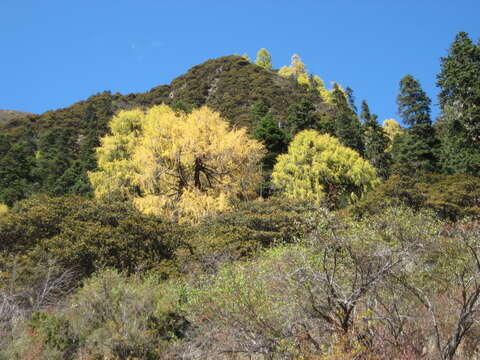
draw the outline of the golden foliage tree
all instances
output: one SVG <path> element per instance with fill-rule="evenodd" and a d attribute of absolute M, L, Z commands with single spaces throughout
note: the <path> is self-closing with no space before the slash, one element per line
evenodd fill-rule
<path fill-rule="evenodd" d="M 291 66 L 284 66 L 279 70 L 278 75 L 285 77 L 290 77 L 292 76 L 299 81 L 300 84 L 308 85 L 308 78 L 307 71 L 305 65 L 300 58 L 299 54 L 294 54 L 291 59 Z"/>
<path fill-rule="evenodd" d="M 111 135 L 102 138 L 97 153 L 99 171 L 90 173 L 89 177 L 97 197 L 119 197 L 132 201 L 139 210 L 145 213 L 162 215 L 183 221 L 195 221 L 205 215 L 229 209 L 233 199 L 247 195 L 261 178 L 259 163 L 265 153 L 262 144 L 248 137 L 245 129 L 233 130 L 229 129 L 228 123 L 217 113 L 205 107 L 195 110 L 190 114 L 176 112 L 164 104 L 144 112 L 140 110 L 123 111 L 113 118 L 110 124 Z"/>
<path fill-rule="evenodd" d="M 267 49 L 263 48 L 258 51 L 256 60 L 255 64 L 269 71 L 272 67 L 272 59 L 270 54 Z"/>
<path fill-rule="evenodd" d="M 328 104 L 333 105 L 333 88 L 330 90 L 327 89 L 323 80 L 319 76 L 315 75 L 310 76 L 305 65 L 298 54 L 294 54 L 291 59 L 291 64 L 288 66 L 284 66 L 279 69 L 278 74 L 279 75 L 286 78 L 294 77 L 300 85 L 310 86 L 317 90 L 317 91 L 322 98 L 324 102 Z M 346 95 L 345 90 L 337 83 L 332 82 L 332 86 L 336 84 L 342 92 Z"/>
<path fill-rule="evenodd" d="M 315 203 L 326 201 L 330 206 L 338 208 L 346 205 L 356 200 L 379 183 L 375 169 L 355 151 L 340 144 L 339 140 L 327 134 L 322 135 L 313 130 L 306 130 L 297 134 L 291 143 L 287 154 L 280 155 L 272 175 L 273 183 L 289 197 L 311 201 Z"/>
<path fill-rule="evenodd" d="M 0 216 L 5 215 L 7 212 L 8 214 L 8 206 L 2 203 L 0 203 Z"/>
<path fill-rule="evenodd" d="M 394 119 L 387 119 L 383 121 L 383 128 L 390 140 L 390 144 L 388 148 L 387 147 L 387 151 L 391 151 L 393 142 L 396 136 L 404 133 L 404 130 L 402 129 L 400 124 Z"/>

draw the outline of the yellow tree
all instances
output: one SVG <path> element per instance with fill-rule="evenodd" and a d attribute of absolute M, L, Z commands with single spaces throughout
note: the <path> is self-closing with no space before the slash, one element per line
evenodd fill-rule
<path fill-rule="evenodd" d="M 293 76 L 300 84 L 307 85 L 309 84 L 307 71 L 305 65 L 301 60 L 299 54 L 294 54 L 291 59 L 291 66 L 284 66 L 280 69 L 278 73 L 279 75 L 287 78 Z"/>
<path fill-rule="evenodd" d="M 278 74 L 283 77 L 287 78 L 294 77 L 300 85 L 311 86 L 316 89 L 322 98 L 324 102 L 328 104 L 333 105 L 333 85 L 336 84 L 342 92 L 346 95 L 345 90 L 337 83 L 332 83 L 332 90 L 327 90 L 325 86 L 324 82 L 318 75 L 314 75 L 310 78 L 307 70 L 305 65 L 300 58 L 299 54 L 294 54 L 291 59 L 291 64 L 288 66 L 284 66 L 279 69 Z"/>
<path fill-rule="evenodd" d="M 272 67 L 272 59 L 270 53 L 264 48 L 263 48 L 258 51 L 256 60 L 255 64 L 269 71 Z"/>
<path fill-rule="evenodd" d="M 113 118 L 110 124 L 111 135 L 101 138 L 101 146 L 97 149 L 98 171 L 90 173 L 89 177 L 97 197 L 119 197 L 132 201 L 141 212 L 166 216 L 182 221 L 195 221 L 206 215 L 229 209 L 234 199 L 244 196 L 254 188 L 261 178 L 259 164 L 264 154 L 263 145 L 248 137 L 245 129 L 233 130 L 229 129 L 228 123 L 217 113 L 205 107 L 195 110 L 190 114 L 180 113 L 174 111 L 166 105 L 159 105 L 145 112 L 139 110 L 123 111 Z"/>
<path fill-rule="evenodd" d="M 403 130 L 398 122 L 394 119 L 387 119 L 383 121 L 383 128 L 390 140 L 390 144 L 386 150 L 387 151 L 391 151 L 393 142 L 396 136 L 399 135 L 403 134 L 404 130 Z"/>
<path fill-rule="evenodd" d="M 288 197 L 306 200 L 316 203 L 327 202 L 329 206 L 337 208 L 345 206 L 361 197 L 364 193 L 373 188 L 379 183 L 375 169 L 355 151 L 340 144 L 339 140 L 327 134 L 321 134 L 313 130 L 306 130 L 297 134 L 291 143 L 287 154 L 280 155 L 277 163 L 274 168 L 272 176 L 274 184 Z"/>
<path fill-rule="evenodd" d="M 0 216 L 4 215 L 8 213 L 8 206 L 2 203 L 0 203 Z"/>

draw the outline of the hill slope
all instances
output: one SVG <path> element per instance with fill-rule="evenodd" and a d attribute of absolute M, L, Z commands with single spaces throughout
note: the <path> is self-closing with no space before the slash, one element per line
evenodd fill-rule
<path fill-rule="evenodd" d="M 54 195 L 69 193 L 90 194 L 90 187 L 86 173 L 96 168 L 94 150 L 99 144 L 99 138 L 105 135 L 108 130 L 107 126 L 112 115 L 121 110 L 139 107 L 149 107 L 162 103 L 185 108 L 207 105 L 218 111 L 234 126 L 245 126 L 251 130 L 255 128 L 251 115 L 251 106 L 258 101 L 264 102 L 273 114 L 282 119 L 286 119 L 289 106 L 299 101 L 302 96 L 309 96 L 318 108 L 322 106 L 321 98 L 308 93 L 307 89 L 298 85 L 296 81 L 283 78 L 277 75 L 275 71 L 268 71 L 247 61 L 239 56 L 228 56 L 208 61 L 192 68 L 185 74 L 173 80 L 171 84 L 156 87 L 145 93 L 124 95 L 107 92 L 94 95 L 84 101 L 78 102 L 66 108 L 46 112 L 40 115 L 29 114 L 0 123 L 0 201 L 10 204 L 33 193 L 42 192 Z"/>
<path fill-rule="evenodd" d="M 30 115 L 30 113 L 26 112 L 11 110 L 0 110 L 0 124 L 4 122 L 8 121 L 12 119 L 22 117 L 28 115 Z"/>

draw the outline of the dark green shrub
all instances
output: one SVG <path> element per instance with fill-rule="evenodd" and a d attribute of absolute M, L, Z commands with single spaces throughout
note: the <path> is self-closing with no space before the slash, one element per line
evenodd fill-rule
<path fill-rule="evenodd" d="M 416 178 L 396 175 L 391 177 L 385 182 L 348 209 L 354 216 L 366 216 L 381 213 L 383 209 L 389 206 L 405 205 L 414 209 L 430 209 L 443 219 L 457 220 L 466 216 L 480 216 L 480 178 L 462 174 L 450 175 L 428 174 Z"/>
<path fill-rule="evenodd" d="M 261 250 L 280 244 L 292 243 L 302 237 L 314 227 L 314 210 L 304 203 L 276 198 L 270 198 L 266 200 L 249 201 L 239 204 L 235 210 L 214 217 L 206 218 L 198 225 L 193 228 L 190 236 L 185 236 L 184 246 L 177 252 L 179 264 L 181 271 L 189 272 L 197 270 L 210 272 L 215 271 L 219 263 L 252 257 Z"/>
<path fill-rule="evenodd" d="M 151 216 L 146 216 L 124 203 L 106 203 L 74 196 L 70 197 L 51 198 L 46 196 L 38 196 L 21 202 L 0 219 L 0 248 L 4 253 L 3 260 L 9 262 L 13 254 L 23 263 L 35 264 L 39 259 L 52 258 L 66 268 L 74 268 L 79 276 L 84 277 L 103 267 L 111 267 L 131 273 L 137 270 L 149 270 L 154 269 L 160 272 L 166 277 L 174 273 L 174 251 L 182 239 L 183 227 Z"/>

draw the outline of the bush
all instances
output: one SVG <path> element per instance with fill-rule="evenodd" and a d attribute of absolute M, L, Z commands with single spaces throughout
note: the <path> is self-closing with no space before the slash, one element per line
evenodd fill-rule
<path fill-rule="evenodd" d="M 75 295 L 69 298 L 65 307 L 52 313 L 40 312 L 34 315 L 21 337 L 8 350 L 11 356 L 22 357 L 36 349 L 36 359 L 77 359 L 81 358 L 138 359 L 152 360 L 165 357 L 168 353 L 169 342 L 174 342 L 183 337 L 188 324 L 180 311 L 181 286 L 160 283 L 158 278 L 154 277 L 141 278 L 137 277 L 128 278 L 112 270 L 107 270 L 89 279 Z"/>
<path fill-rule="evenodd" d="M 215 272 L 220 264 L 224 262 L 250 258 L 258 255 L 261 250 L 275 246 L 294 242 L 313 229 L 315 212 L 306 203 L 276 198 L 270 198 L 266 200 L 259 200 L 239 203 L 235 210 L 213 217 L 206 218 L 199 224 L 191 229 L 191 234 L 186 236 L 182 246 L 177 252 L 177 258 L 181 271 L 185 273 Z M 311 218 L 306 214 L 311 214 Z"/>
<path fill-rule="evenodd" d="M 370 192 L 361 200 L 349 208 L 350 212 L 356 216 L 366 216 L 380 213 L 389 206 L 405 205 L 414 209 L 430 209 L 443 219 L 457 220 L 467 216 L 480 216 L 480 178 L 464 174 L 448 175 L 429 174 L 418 178 L 394 175 L 374 190 Z"/>
<path fill-rule="evenodd" d="M 326 213 L 313 235 L 300 244 L 283 246 L 268 251 L 261 257 L 249 261 L 225 266 L 217 274 L 202 279 L 191 288 L 187 308 L 188 319 L 195 325 L 186 355 L 196 354 L 204 358 L 213 358 L 228 354 L 254 354 L 272 359 L 297 358 L 359 358 L 364 359 L 437 357 L 451 360 L 456 353 L 462 358 L 479 346 L 475 338 L 479 328 L 476 320 L 480 299 L 480 268 L 477 261 L 480 232 L 479 224 L 474 222 L 453 225 L 439 221 L 432 213 L 422 212 L 416 214 L 409 208 L 389 208 L 380 215 L 354 222 Z"/>
<path fill-rule="evenodd" d="M 78 275 L 84 277 L 104 267 L 113 267 L 121 271 L 132 273 L 137 270 L 146 270 L 155 269 L 167 277 L 175 272 L 174 265 L 174 252 L 182 237 L 183 227 L 167 222 L 155 217 L 143 215 L 128 205 L 120 203 L 107 203 L 76 197 L 51 198 L 46 196 L 36 196 L 36 197 L 20 202 L 6 215 L 0 219 L 0 250 L 4 251 L 3 262 L 8 263 L 13 261 L 12 255 L 16 256 L 16 261 L 25 264 L 31 263 L 32 269 L 39 259 L 52 258 L 66 268 L 75 268 Z"/>

